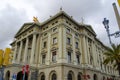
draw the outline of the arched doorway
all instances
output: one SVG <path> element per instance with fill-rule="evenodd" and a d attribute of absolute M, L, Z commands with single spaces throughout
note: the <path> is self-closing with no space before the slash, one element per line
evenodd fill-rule
<path fill-rule="evenodd" d="M 20 72 L 17 73 L 17 79 L 15 80 L 23 80 L 23 74 L 21 70 Z M 24 80 L 28 80 L 28 75 L 29 74 L 25 73 L 25 79 Z"/>
<path fill-rule="evenodd" d="M 39 80 L 45 80 L 45 74 L 42 72 L 41 71 L 39 78 L 40 76 Z"/>
<path fill-rule="evenodd" d="M 82 80 L 82 76 L 81 78 L 82 74 L 80 71 L 77 76 L 77 80 Z"/>
<path fill-rule="evenodd" d="M 57 77 L 55 73 L 53 73 L 51 77 L 51 80 L 57 80 Z"/>
<path fill-rule="evenodd" d="M 97 75 L 95 73 L 93 76 L 93 80 L 98 80 L 97 77 Z"/>
<path fill-rule="evenodd" d="M 10 80 L 10 73 L 9 69 L 6 73 L 5 78 L 5 80 Z"/>
<path fill-rule="evenodd" d="M 74 73 L 71 71 L 69 71 L 67 76 L 67 80 L 74 80 Z"/>
<path fill-rule="evenodd" d="M 103 80 L 105 80 L 105 76 L 103 76 Z"/>

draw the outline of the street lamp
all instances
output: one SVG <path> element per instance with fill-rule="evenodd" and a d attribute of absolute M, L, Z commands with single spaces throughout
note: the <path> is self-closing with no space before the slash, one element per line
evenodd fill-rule
<path fill-rule="evenodd" d="M 103 23 L 103 24 L 107 32 L 107 33 L 109 40 L 110 44 L 112 45 L 112 44 L 110 36 L 109 25 L 109 19 L 108 21 L 105 17 Z"/>

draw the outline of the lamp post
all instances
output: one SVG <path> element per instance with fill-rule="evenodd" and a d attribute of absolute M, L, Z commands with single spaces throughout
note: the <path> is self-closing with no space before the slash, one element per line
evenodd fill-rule
<path fill-rule="evenodd" d="M 110 44 L 112 45 L 112 44 L 110 36 L 109 25 L 109 19 L 108 21 L 105 17 L 103 23 L 103 24 L 107 32 L 107 33 L 109 40 Z"/>

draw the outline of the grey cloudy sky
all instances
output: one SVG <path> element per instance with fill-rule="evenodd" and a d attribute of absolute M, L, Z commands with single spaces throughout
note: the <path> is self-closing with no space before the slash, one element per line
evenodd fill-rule
<path fill-rule="evenodd" d="M 50 15 L 52 16 L 59 12 L 60 7 L 64 8 L 63 9 L 68 15 L 73 16 L 73 17 L 77 22 L 81 22 L 81 18 L 83 17 L 84 19 L 84 23 L 87 24 L 92 25 L 92 26 L 95 31 L 97 35 L 97 38 L 101 40 L 105 45 L 109 45 L 108 38 L 106 32 L 102 23 L 104 17 L 108 18 L 110 21 L 110 32 L 112 33 L 118 30 L 118 26 L 116 20 L 114 12 L 112 5 L 113 2 L 117 2 L 116 3 L 118 7 L 117 0 L 0 0 L 0 21 L 0 48 L 3 49 L 10 46 L 9 44 L 12 42 L 16 33 L 24 23 L 28 22 L 32 22 L 32 20 L 33 16 L 37 16 L 40 22 L 42 22 L 48 19 Z M 118 44 L 120 43 L 120 37 L 118 38 L 116 38 L 112 37 L 112 42 Z M 118 6 L 119 10 L 120 10 L 120 9 Z"/>

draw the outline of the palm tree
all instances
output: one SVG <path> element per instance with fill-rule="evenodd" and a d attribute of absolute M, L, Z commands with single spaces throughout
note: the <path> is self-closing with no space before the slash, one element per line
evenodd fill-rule
<path fill-rule="evenodd" d="M 104 54 L 106 57 L 103 63 L 105 64 L 112 63 L 114 65 L 112 66 L 118 69 L 119 74 L 120 76 L 120 44 L 118 45 L 112 44 L 110 49 L 110 47 L 108 47 L 106 52 Z"/>

